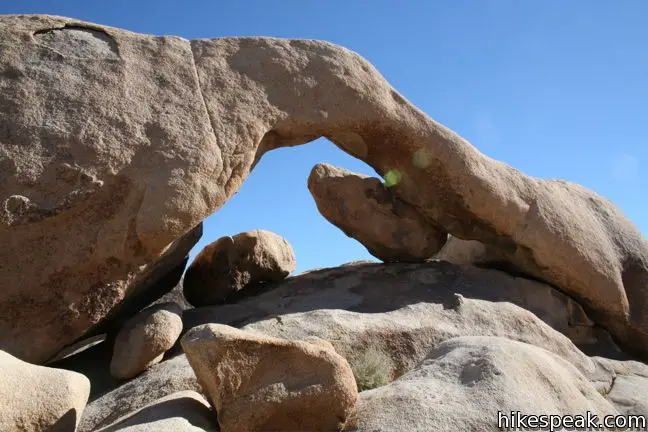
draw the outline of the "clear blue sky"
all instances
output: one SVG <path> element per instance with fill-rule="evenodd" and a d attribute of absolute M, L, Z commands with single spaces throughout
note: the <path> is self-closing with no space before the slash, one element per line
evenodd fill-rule
<path fill-rule="evenodd" d="M 428 114 L 461 134 L 487 155 L 504 161 L 529 174 L 545 178 L 561 178 L 581 183 L 617 203 L 644 234 L 648 233 L 648 58 L 648 1 L 548 0 L 536 1 L 472 0 L 450 1 L 295 1 L 291 0 L 223 1 L 118 0 L 106 1 L 2 0 L 0 13 L 51 13 L 152 34 L 171 34 L 189 38 L 249 35 L 323 39 L 349 47 L 370 60 L 399 91 Z M 221 236 L 257 228 L 269 229 L 288 238 L 296 252 L 300 271 L 370 257 L 364 248 L 327 223 L 318 213 L 305 185 L 308 174 L 315 162 L 327 162 L 372 175 L 372 169 L 337 150 L 331 143 L 320 140 L 306 146 L 278 150 L 266 155 L 235 197 L 206 221 L 205 234 L 197 249 Z"/>

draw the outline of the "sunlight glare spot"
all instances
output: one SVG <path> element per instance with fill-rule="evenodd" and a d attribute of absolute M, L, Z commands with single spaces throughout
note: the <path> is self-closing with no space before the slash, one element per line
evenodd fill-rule
<path fill-rule="evenodd" d="M 396 185 L 400 182 L 402 178 L 402 174 L 399 170 L 395 169 L 390 169 L 384 176 L 384 185 L 389 188 Z"/>

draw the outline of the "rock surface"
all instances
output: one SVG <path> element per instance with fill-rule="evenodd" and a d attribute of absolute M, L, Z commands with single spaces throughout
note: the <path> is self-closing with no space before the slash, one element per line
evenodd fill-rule
<path fill-rule="evenodd" d="M 97 431 L 98 432 L 197 432 L 205 431 L 214 432 L 218 431 L 216 416 L 211 410 L 209 404 L 202 395 L 192 391 L 182 391 L 164 397 L 145 407 L 138 410 L 119 420 L 113 424 Z"/>
<path fill-rule="evenodd" d="M 619 413 L 574 366 L 560 357 L 538 347 L 499 337 L 460 337 L 443 342 L 434 349 L 418 367 L 386 386 L 360 393 L 356 415 L 347 430 L 377 431 L 395 431 L 426 430 L 444 432 L 464 431 L 469 432 L 498 431 L 498 410 L 506 414 L 516 411 L 528 414 L 584 415 L 587 411 L 600 416 Z"/>
<path fill-rule="evenodd" d="M 330 222 L 339 228 L 346 234 L 362 243 L 373 256 L 385 262 L 421 262 L 430 258 L 441 249 L 447 238 L 447 233 L 435 227 L 413 207 L 399 199 L 378 179 L 360 175 L 326 164 L 318 164 L 312 170 L 308 180 L 308 187 L 320 213 Z"/>
<path fill-rule="evenodd" d="M 648 364 L 632 361 L 617 361 L 599 357 L 595 357 L 594 360 L 613 377 L 611 384 L 607 387 L 604 393 L 607 400 L 614 405 L 619 412 L 623 414 L 636 414 L 645 416 L 648 420 Z"/>
<path fill-rule="evenodd" d="M 192 369 L 184 355 L 180 355 L 156 365 L 139 376 L 104 394 L 89 403 L 84 412 L 77 432 L 91 432 L 111 424 L 119 419 L 148 405 L 163 397 L 186 390 L 190 391 L 203 392 Z"/>
<path fill-rule="evenodd" d="M 166 303 L 149 307 L 130 319 L 120 331 L 115 340 L 110 368 L 111 374 L 117 379 L 130 379 L 162 360 L 164 353 L 174 345 L 182 331 L 182 311 L 176 303 Z"/>
<path fill-rule="evenodd" d="M 181 339 L 182 346 L 202 386 L 218 414 L 218 420 L 222 431 L 284 430 L 332 431 L 341 429 L 355 404 L 357 396 L 356 384 L 348 363 L 334 351 L 324 345 L 269 337 L 258 333 L 239 330 L 228 326 L 213 324 L 193 328 Z"/>
<path fill-rule="evenodd" d="M 238 234 L 231 237 L 223 237 L 212 243 L 203 249 L 188 268 L 184 277 L 183 285 L 185 298 L 194 306 L 202 306 L 222 303 L 239 291 L 249 286 L 261 283 L 281 281 L 296 269 L 296 261 L 294 252 L 290 244 L 282 237 L 274 233 L 264 230 L 255 230 Z"/>
<path fill-rule="evenodd" d="M 302 144 L 322 136 L 370 165 L 389 181 L 400 199 L 418 209 L 424 217 L 454 236 L 497 246 L 514 256 L 528 274 L 536 275 L 571 294 L 594 312 L 593 319 L 606 327 L 627 346 L 648 354 L 648 242 L 615 206 L 591 191 L 567 182 L 538 180 L 485 156 L 456 134 L 429 118 L 395 91 L 370 63 L 347 49 L 324 42 L 262 38 L 229 38 L 189 41 L 175 37 L 153 37 L 57 16 L 0 16 L 0 40 L 4 41 L 0 62 L 0 234 L 3 290 L 0 295 L 0 347 L 32 361 L 43 361 L 102 321 L 133 289 L 172 242 L 188 232 L 234 194 L 263 153 L 278 147 Z"/>
<path fill-rule="evenodd" d="M 185 328 L 214 322 L 236 326 L 259 326 L 264 325 L 274 336 L 283 331 L 297 339 L 312 335 L 332 341 L 338 351 L 347 359 L 356 348 L 375 344 L 382 346 L 395 338 L 411 348 L 399 351 L 408 357 L 401 362 L 405 370 L 421 360 L 430 347 L 431 342 L 462 335 L 505 335 L 514 338 L 526 335 L 524 341 L 531 343 L 534 337 L 538 344 L 547 330 L 542 330 L 540 320 L 569 337 L 584 351 L 624 358 L 605 331 L 595 326 L 577 303 L 546 284 L 505 274 L 499 271 L 439 262 L 430 262 L 423 264 L 359 264 L 310 272 L 290 278 L 257 296 L 242 299 L 238 303 L 187 310 L 183 316 Z M 368 328 L 368 334 L 362 344 L 353 338 L 357 335 L 364 335 Z M 377 324 L 381 331 L 371 330 Z M 397 350 L 399 344 L 394 342 L 393 349 Z"/>
<path fill-rule="evenodd" d="M 211 207 L 220 185 L 213 177 L 222 159 L 201 97 L 189 42 L 176 38 L 146 36 L 60 17 L 3 15 L 0 19 L 0 39 L 2 43 L 0 87 L 0 241 L 3 245 L 0 270 L 0 347 L 30 362 L 43 362 L 102 322 L 129 299 L 182 262 L 194 243 L 174 242 L 193 229 L 207 213 L 194 217 L 197 209 Z M 136 307 L 133 313 L 154 301 L 149 297 Z"/>
<path fill-rule="evenodd" d="M 58 431 L 74 431 L 85 408 L 90 390 L 90 381 L 84 376 L 75 372 L 28 364 L 0 350 L 0 431 L 13 431 L 38 432 L 47 430 Z"/>

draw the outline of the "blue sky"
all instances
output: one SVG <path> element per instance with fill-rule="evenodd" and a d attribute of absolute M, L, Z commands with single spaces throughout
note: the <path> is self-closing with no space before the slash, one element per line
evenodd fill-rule
<path fill-rule="evenodd" d="M 118 0 L 106 1 L 2 0 L 0 13 L 47 13 L 68 16 L 145 33 L 178 35 L 188 38 L 250 35 L 322 39 L 343 45 L 367 57 L 402 94 L 431 116 L 459 133 L 488 155 L 508 163 L 529 174 L 544 178 L 561 178 L 580 183 L 613 200 L 644 233 L 648 233 L 648 174 L 648 1 L 550 0 L 535 1 L 474 0 L 444 1 L 295 1 L 291 0 L 223 1 Z M 268 229 L 286 237 L 296 250 L 299 271 L 371 257 L 366 250 L 320 217 L 305 185 L 309 171 L 316 162 L 327 162 L 372 175 L 371 169 L 322 140 L 304 146 L 274 151 L 265 156 L 236 196 L 206 221 L 204 237 L 193 253 L 220 236 L 257 228 Z"/>

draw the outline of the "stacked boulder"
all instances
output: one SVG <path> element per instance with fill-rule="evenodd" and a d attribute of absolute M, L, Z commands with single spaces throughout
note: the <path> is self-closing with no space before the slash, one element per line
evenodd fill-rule
<path fill-rule="evenodd" d="M 205 247 L 187 269 L 183 282 L 184 296 L 194 307 L 219 304 L 231 299 L 242 290 L 262 283 L 275 282 L 285 279 L 296 267 L 295 253 L 287 240 L 276 234 L 265 230 L 255 230 L 231 236 L 223 237 Z"/>
<path fill-rule="evenodd" d="M 180 335 L 183 327 L 181 315 L 182 311 L 176 303 L 166 303 L 149 307 L 129 320 L 121 330 L 114 341 L 113 354 L 110 366 L 111 373 L 115 378 L 124 379 L 129 379 L 139 374 L 155 364 L 159 363 L 167 351 L 172 348 Z"/>
<path fill-rule="evenodd" d="M 420 214 L 417 209 L 400 199 L 378 179 L 359 175 L 327 164 L 318 164 L 312 170 L 308 180 L 308 187 L 320 212 L 327 220 L 364 245 L 371 254 L 385 262 L 424 262 L 440 250 L 446 241 L 447 233 L 438 227 L 434 226 Z"/>

